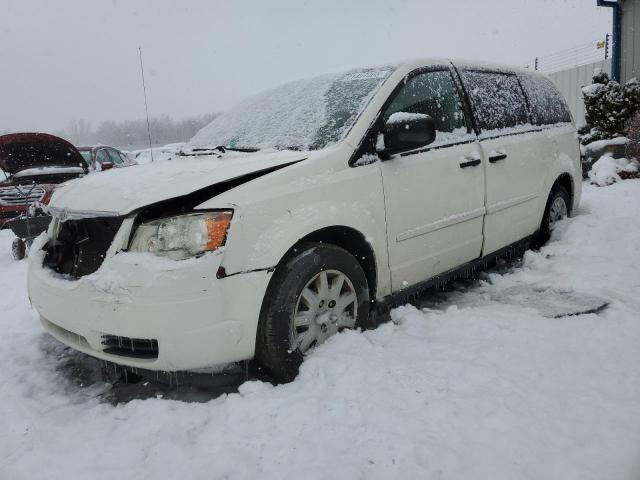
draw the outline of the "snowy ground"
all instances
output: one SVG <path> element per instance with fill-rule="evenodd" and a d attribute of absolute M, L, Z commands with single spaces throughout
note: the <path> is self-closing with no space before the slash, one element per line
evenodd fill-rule
<path fill-rule="evenodd" d="M 219 478 L 330 479 L 350 478 L 517 479 L 640 479 L 640 180 L 627 180 L 605 188 L 585 185 L 584 200 L 577 216 L 560 227 L 551 243 L 538 253 L 528 252 L 522 265 L 502 273 L 490 273 L 485 280 L 450 292 L 424 312 L 408 305 L 393 311 L 394 322 L 365 333 L 347 332 L 336 337 L 309 356 L 295 382 L 275 387 L 258 381 L 245 382 L 236 392 L 197 404 L 155 397 L 112 404 L 106 383 L 83 384 L 69 369 L 83 369 L 83 359 L 43 334 L 25 293 L 25 263 L 10 260 L 8 233 L 0 233 L 0 386 L 0 479 L 147 478 L 215 479 Z M 521 306 L 502 293 L 513 287 L 552 288 L 602 296 L 612 303 L 603 312 L 555 319 L 544 316 L 534 308 Z"/>

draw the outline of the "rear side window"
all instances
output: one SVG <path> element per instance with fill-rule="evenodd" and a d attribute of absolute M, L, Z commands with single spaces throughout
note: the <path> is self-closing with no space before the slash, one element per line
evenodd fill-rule
<path fill-rule="evenodd" d="M 468 71 L 462 71 L 461 75 L 471 101 L 474 114 L 479 126 L 483 131 L 517 127 L 529 123 L 526 99 L 517 78 L 514 74 L 507 74 L 492 72 Z"/>
<path fill-rule="evenodd" d="M 532 120 L 535 125 L 549 125 L 561 123 L 571 122 L 571 117 L 563 97 L 551 80 L 541 75 L 525 74 L 519 74 L 520 80 L 529 100 Z"/>

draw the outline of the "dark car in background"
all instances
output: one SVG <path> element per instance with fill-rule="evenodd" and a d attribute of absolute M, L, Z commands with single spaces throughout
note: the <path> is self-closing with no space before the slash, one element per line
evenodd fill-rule
<path fill-rule="evenodd" d="M 12 246 L 15 259 L 23 258 L 32 239 L 46 229 L 50 221 L 46 208 L 53 191 L 58 184 L 81 176 L 87 173 L 89 169 L 81 154 L 72 144 L 61 138 L 43 133 L 16 133 L 0 136 L 0 229 L 11 229 L 16 236 Z"/>
<path fill-rule="evenodd" d="M 99 171 L 136 165 L 137 162 L 122 152 L 112 147 L 101 145 L 97 145 L 95 146 L 81 146 L 77 147 L 88 167 L 92 171 Z"/>

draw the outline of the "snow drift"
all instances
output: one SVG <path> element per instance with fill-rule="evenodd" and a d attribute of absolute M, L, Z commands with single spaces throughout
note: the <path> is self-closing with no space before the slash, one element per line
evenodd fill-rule
<path fill-rule="evenodd" d="M 0 383 L 0 479 L 139 478 L 319 479 L 323 478 L 572 479 L 640 479 L 640 298 L 640 250 L 636 245 L 640 234 L 640 181 L 630 180 L 602 189 L 585 185 L 582 205 L 576 217 L 560 225 L 551 242 L 539 252 L 527 252 L 522 267 L 505 274 L 490 273 L 475 287 L 457 291 L 425 310 L 406 305 L 393 311 L 394 322 L 364 333 L 346 332 L 333 338 L 310 355 L 293 384 L 277 386 L 255 381 L 244 383 L 237 392 L 200 404 L 154 398 L 112 405 L 104 401 L 109 385 L 73 383 L 59 369 L 74 354 L 43 333 L 25 295 L 25 263 L 10 260 L 8 232 L 0 232 L 0 325 L 2 329 Z M 500 294 L 522 284 L 603 296 L 611 305 L 601 313 L 550 319 L 539 310 L 499 301 Z"/>

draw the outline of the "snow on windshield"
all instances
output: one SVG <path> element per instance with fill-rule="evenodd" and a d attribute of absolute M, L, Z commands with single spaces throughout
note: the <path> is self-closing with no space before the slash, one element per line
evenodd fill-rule
<path fill-rule="evenodd" d="M 373 94 L 395 68 L 390 66 L 373 68 L 357 69 L 337 74 L 330 74 L 293 82 L 268 90 L 245 101 L 218 117 L 194 136 L 186 148 L 209 148 L 223 145 L 232 148 L 315 150 L 339 141 L 350 128 Z"/>

